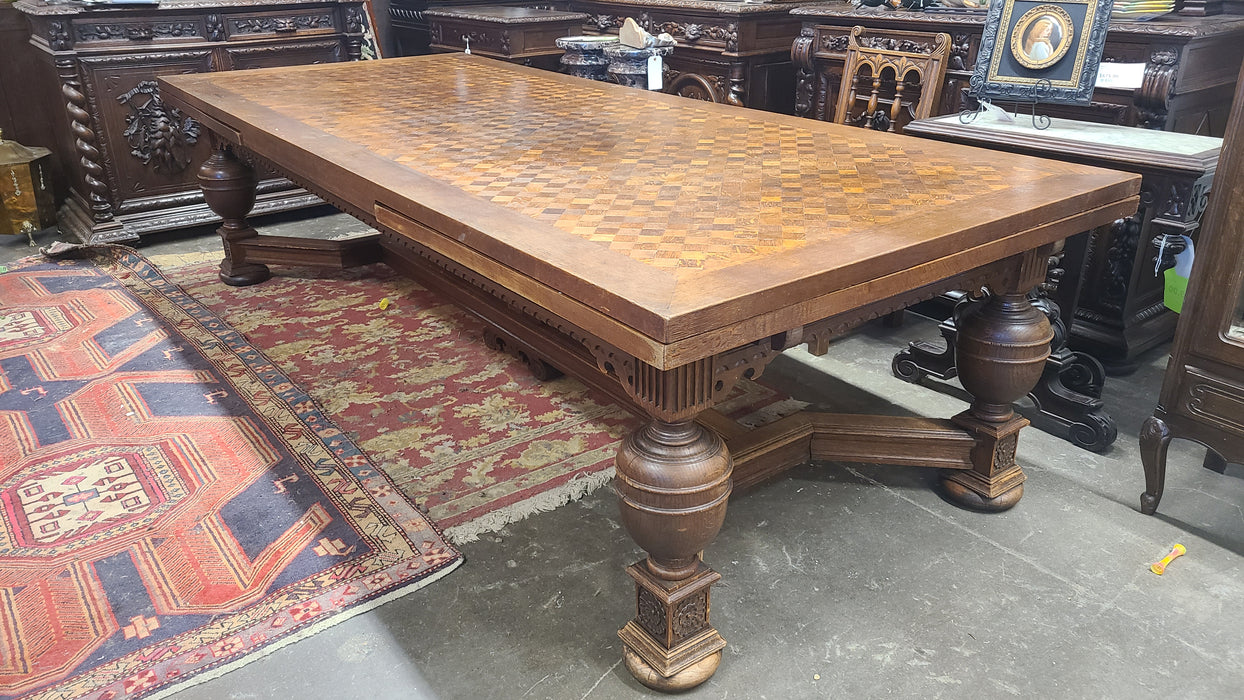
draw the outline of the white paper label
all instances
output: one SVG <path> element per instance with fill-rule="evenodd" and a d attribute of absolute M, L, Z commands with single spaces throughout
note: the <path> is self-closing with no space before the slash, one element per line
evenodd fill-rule
<path fill-rule="evenodd" d="M 1095 85 L 1102 88 L 1129 89 L 1137 89 L 1143 86 L 1145 63 L 1125 63 L 1101 62 L 1099 67 Z"/>
<path fill-rule="evenodd" d="M 663 90 L 662 65 L 662 58 L 658 55 L 653 55 L 648 58 L 647 65 L 647 90 Z"/>
<path fill-rule="evenodd" d="M 984 118 L 983 121 L 1002 123 L 1015 123 L 1014 117 L 1003 109 L 994 105 L 987 101 L 981 101 L 980 106 L 980 110 Z"/>

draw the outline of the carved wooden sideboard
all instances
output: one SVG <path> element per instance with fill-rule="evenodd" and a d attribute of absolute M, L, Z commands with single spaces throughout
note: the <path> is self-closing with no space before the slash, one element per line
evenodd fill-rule
<path fill-rule="evenodd" d="M 1236 82 L 1236 71 L 1244 57 L 1244 16 L 1193 17 L 1170 15 L 1148 22 L 1111 22 L 1102 60 L 1123 63 L 1145 63 L 1143 86 L 1139 89 L 1096 89 L 1090 106 L 1042 105 L 1041 110 L 1051 116 L 1222 137 Z M 819 4 L 796 7 L 791 14 L 803 21 L 801 32 L 791 48 L 797 75 L 795 114 L 832 122 L 850 28 L 859 24 L 875 30 L 889 29 L 946 32 L 952 36 L 951 56 L 939 106 L 935 114 L 953 114 L 963 107 L 963 91 L 968 87 L 980 42 L 984 15 L 960 15 L 899 11 L 880 13 L 851 9 L 847 6 Z"/>
<path fill-rule="evenodd" d="M 496 2 L 492 0 L 392 0 L 390 14 L 399 55 L 415 55 L 429 52 L 429 23 L 424 11 L 441 6 L 468 7 L 482 3 L 520 5 L 589 13 L 583 28 L 586 34 L 616 33 L 626 17 L 634 18 L 644 29 L 654 34 L 667 31 L 679 44 L 664 64 L 665 92 L 722 103 L 736 104 L 790 114 L 794 99 L 794 73 L 790 60 L 790 44 L 799 33 L 800 19 L 790 16 L 791 9 L 811 0 L 745 2 L 736 0 L 568 0 Z"/>
<path fill-rule="evenodd" d="M 430 9 L 424 13 L 430 26 L 431 49 L 438 52 L 459 52 L 469 48 L 472 53 L 549 70 L 558 70 L 563 52 L 555 43 L 558 38 L 578 34 L 583 22 L 588 16 L 584 13 L 501 5 L 487 5 L 478 7 Z"/>
<path fill-rule="evenodd" d="M 428 10 L 455 8 L 467 8 L 490 5 L 533 7 L 565 10 L 569 0 L 555 0 L 547 2 L 515 0 L 391 0 L 388 9 L 390 24 L 397 56 L 411 56 L 431 53 L 430 19 L 424 14 Z"/>
<path fill-rule="evenodd" d="M 790 41 L 798 34 L 801 20 L 789 14 L 800 2 L 752 2 L 697 0 L 571 0 L 572 9 L 589 13 L 588 32 L 616 32 L 626 17 L 632 17 L 651 34 L 670 33 L 679 44 L 665 63 L 664 91 L 689 97 L 785 113 L 791 113 L 794 90 L 794 75 L 789 52 Z"/>
<path fill-rule="evenodd" d="M 158 75 L 220 71 L 359 59 L 365 17 L 361 0 L 194 0 L 111 7 L 47 3 L 42 0 L 20 0 L 15 7 L 29 17 L 33 44 L 40 52 L 43 70 L 28 81 L 39 102 L 58 106 L 49 116 L 57 130 L 52 147 L 69 182 L 69 192 L 60 214 L 60 226 L 87 243 L 137 239 L 141 235 L 220 220 L 204 203 L 196 178 L 197 166 L 211 154 L 204 129 L 162 101 L 156 81 Z M 255 212 L 266 213 L 317 204 L 320 200 L 283 179 L 268 176 L 261 186 Z"/>

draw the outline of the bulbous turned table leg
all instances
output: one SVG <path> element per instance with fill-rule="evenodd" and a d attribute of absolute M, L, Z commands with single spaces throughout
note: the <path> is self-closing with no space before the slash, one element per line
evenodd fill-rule
<path fill-rule="evenodd" d="M 1046 316 L 1032 306 L 1023 293 L 1008 293 L 995 296 L 982 306 L 960 318 L 956 344 L 957 366 L 961 383 L 974 399 L 970 409 L 952 419 L 956 424 L 972 433 L 977 443 L 972 453 L 973 469 L 943 472 L 942 483 L 947 497 L 960 505 L 980 510 L 1001 511 L 1014 506 L 1021 498 L 1026 477 L 1015 459 L 1019 431 L 1029 422 L 1015 413 L 1012 404 L 1030 391 L 1041 377 L 1054 333 Z"/>
<path fill-rule="evenodd" d="M 618 632 L 624 644 L 624 660 L 629 671 L 643 684 L 661 691 L 685 690 L 704 682 L 716 671 L 725 641 L 709 623 L 709 588 L 721 575 L 701 563 L 700 552 L 715 538 L 723 523 L 731 488 L 732 459 L 720 437 L 691 420 L 674 423 L 652 421 L 627 438 L 619 449 L 615 487 L 619 497 L 622 522 L 634 540 L 648 553 L 648 558 L 629 567 L 627 572 L 637 583 L 637 615 Z"/>
<path fill-rule="evenodd" d="M 246 286 L 264 281 L 270 277 L 270 271 L 266 265 L 246 262 L 244 249 L 237 245 L 240 241 L 259 235 L 245 220 L 255 203 L 257 179 L 253 169 L 235 156 L 227 145 L 221 144 L 198 170 L 198 179 L 206 202 L 210 209 L 224 220 L 217 231 L 223 241 L 225 257 L 220 264 L 220 280 L 230 286 Z"/>

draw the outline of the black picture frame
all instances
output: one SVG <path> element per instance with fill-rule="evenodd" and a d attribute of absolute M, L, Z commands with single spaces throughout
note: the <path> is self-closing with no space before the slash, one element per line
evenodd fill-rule
<path fill-rule="evenodd" d="M 1105 42 L 1113 0 L 1001 0 L 990 5 L 970 86 L 970 93 L 978 99 L 1033 103 L 1088 104 L 1091 100 Z"/>

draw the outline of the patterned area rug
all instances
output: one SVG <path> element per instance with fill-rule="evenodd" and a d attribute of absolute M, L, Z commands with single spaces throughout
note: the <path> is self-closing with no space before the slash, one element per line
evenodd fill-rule
<path fill-rule="evenodd" d="M 0 698 L 134 698 L 204 678 L 437 579 L 460 563 L 460 556 L 301 390 L 245 339 L 130 251 L 111 247 L 90 261 L 21 261 L 0 274 Z"/>
<path fill-rule="evenodd" d="M 554 508 L 609 482 L 620 437 L 638 425 L 639 419 L 571 377 L 541 383 L 521 362 L 485 347 L 480 321 L 382 264 L 333 273 L 279 267 L 270 281 L 237 289 L 218 282 L 216 264 L 197 264 L 167 271 L 168 275 L 249 338 L 322 405 L 330 416 L 454 542 L 465 542 L 534 512 Z M 718 409 L 744 424 L 758 426 L 806 406 L 755 382 L 746 382 Z"/>

